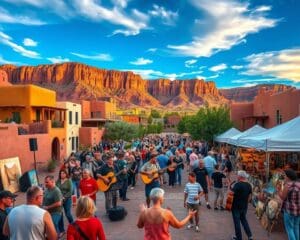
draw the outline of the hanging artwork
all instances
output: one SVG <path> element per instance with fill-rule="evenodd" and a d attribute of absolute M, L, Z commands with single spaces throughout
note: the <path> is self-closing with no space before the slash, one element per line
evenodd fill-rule
<path fill-rule="evenodd" d="M 18 157 L 12 157 L 14 158 L 1 159 L 0 162 L 0 171 L 2 186 L 3 189 L 8 190 L 12 192 L 16 192 L 19 191 L 19 185 L 18 181 L 20 176 L 21 176 L 21 169 L 19 159 Z"/>

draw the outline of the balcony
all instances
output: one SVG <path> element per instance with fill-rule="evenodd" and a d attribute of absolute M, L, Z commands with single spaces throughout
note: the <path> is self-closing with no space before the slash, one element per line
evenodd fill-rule
<path fill-rule="evenodd" d="M 64 128 L 64 121 L 54 120 L 52 120 L 51 123 L 51 127 L 54 128 Z"/>

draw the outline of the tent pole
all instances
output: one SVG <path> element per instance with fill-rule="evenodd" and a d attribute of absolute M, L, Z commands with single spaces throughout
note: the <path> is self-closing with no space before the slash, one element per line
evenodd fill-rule
<path fill-rule="evenodd" d="M 270 153 L 268 152 L 266 152 L 266 157 L 267 167 L 266 178 L 266 182 L 270 181 L 269 180 L 270 172 Z"/>

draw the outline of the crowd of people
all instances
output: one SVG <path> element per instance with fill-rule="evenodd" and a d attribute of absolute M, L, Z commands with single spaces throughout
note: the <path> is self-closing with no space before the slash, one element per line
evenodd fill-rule
<path fill-rule="evenodd" d="M 246 217 L 248 204 L 252 193 L 251 185 L 247 181 L 247 173 L 243 170 L 237 169 L 237 181 L 233 184 L 231 173 L 234 167 L 226 151 L 219 152 L 208 146 L 206 142 L 193 141 L 186 137 L 171 135 L 163 137 L 157 136 L 134 140 L 129 149 L 125 149 L 125 143 L 121 141 L 112 143 L 105 141 L 91 149 L 71 154 L 64 162 L 60 168 L 57 179 L 51 175 L 44 177 L 44 187 L 34 186 L 29 188 L 26 193 L 27 203 L 10 209 L 16 196 L 8 191 L 0 191 L 0 227 L 4 230 L 0 232 L 0 239 L 23 239 L 19 236 L 29 236 L 25 239 L 58 239 L 67 234 L 67 239 L 105 239 L 105 233 L 101 221 L 95 215 L 97 200 L 96 194 L 99 190 L 104 192 L 106 214 L 109 214 L 110 209 L 116 208 L 118 201 L 130 201 L 126 194 L 129 187 L 134 190 L 138 174 L 145 185 L 145 199 L 146 205 L 141 206 L 137 227 L 144 228 L 144 239 L 172 239 L 168 227 L 180 228 L 187 224 L 187 228 L 199 232 L 199 213 L 202 196 L 205 200 L 205 205 L 208 209 L 212 209 L 209 197 L 209 191 L 214 191 L 213 211 L 225 210 L 224 201 L 224 187 L 228 187 L 234 195 L 231 211 L 235 232 L 232 239 L 242 240 L 241 223 L 249 240 L 254 239 Z M 299 221 L 300 197 L 295 195 L 290 199 L 287 188 L 280 194 L 285 203 L 285 222 L 288 234 L 291 240 L 299 239 Z M 176 218 L 171 210 L 163 208 L 164 194 L 162 187 L 167 186 L 173 188 L 184 184 L 183 205 L 187 210 L 188 214 L 181 222 Z M 183 182 L 182 175 L 184 168 L 188 173 L 188 183 Z M 72 214 L 72 205 L 76 204 L 75 219 Z M 65 226 L 64 215 L 69 223 L 66 230 Z M 297 216 L 291 217 L 296 212 Z M 288 178 L 292 181 L 296 179 Z M 20 214 L 22 210 L 25 214 Z"/>

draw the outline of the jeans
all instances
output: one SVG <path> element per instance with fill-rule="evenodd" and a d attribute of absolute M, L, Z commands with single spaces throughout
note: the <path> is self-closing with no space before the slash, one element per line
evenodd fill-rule
<path fill-rule="evenodd" d="M 182 173 L 182 168 L 181 167 L 177 167 L 175 171 L 176 173 L 176 179 L 179 185 L 181 185 Z"/>
<path fill-rule="evenodd" d="M 66 198 L 63 202 L 63 206 L 66 217 L 67 218 L 69 223 L 72 223 L 73 221 L 73 217 L 71 213 L 72 200 L 70 196 L 69 198 Z"/>
<path fill-rule="evenodd" d="M 73 188 L 73 193 L 74 195 L 76 190 L 76 195 L 78 199 L 80 196 L 79 190 L 79 186 L 80 180 L 76 181 L 78 180 L 72 180 Z"/>
<path fill-rule="evenodd" d="M 299 240 L 299 236 L 300 220 L 300 216 L 294 216 L 290 214 L 285 211 L 284 212 L 284 216 L 283 214 L 284 219 L 284 223 L 285 227 L 288 237 L 289 240 Z"/>
<path fill-rule="evenodd" d="M 120 188 L 119 193 L 120 199 L 121 199 L 123 200 L 127 198 L 126 196 L 127 192 L 128 184 L 128 180 L 127 178 L 125 179 L 119 182 L 121 182 L 121 190 Z"/>
<path fill-rule="evenodd" d="M 235 235 L 237 240 L 242 240 L 242 235 L 240 223 L 242 223 L 242 225 L 245 231 L 248 238 L 252 237 L 252 235 L 247 219 L 246 220 L 247 209 L 239 210 L 241 209 L 232 209 L 232 213 L 235 230 Z"/>
<path fill-rule="evenodd" d="M 105 206 L 106 212 L 108 215 L 108 210 L 112 208 L 116 208 L 117 204 L 117 190 L 109 190 L 105 192 L 104 191 L 105 199 Z"/>
<path fill-rule="evenodd" d="M 57 233 L 64 232 L 64 225 L 62 223 L 63 219 L 62 221 L 63 216 L 62 213 L 56 212 L 55 213 L 51 213 L 51 217 Z"/>

